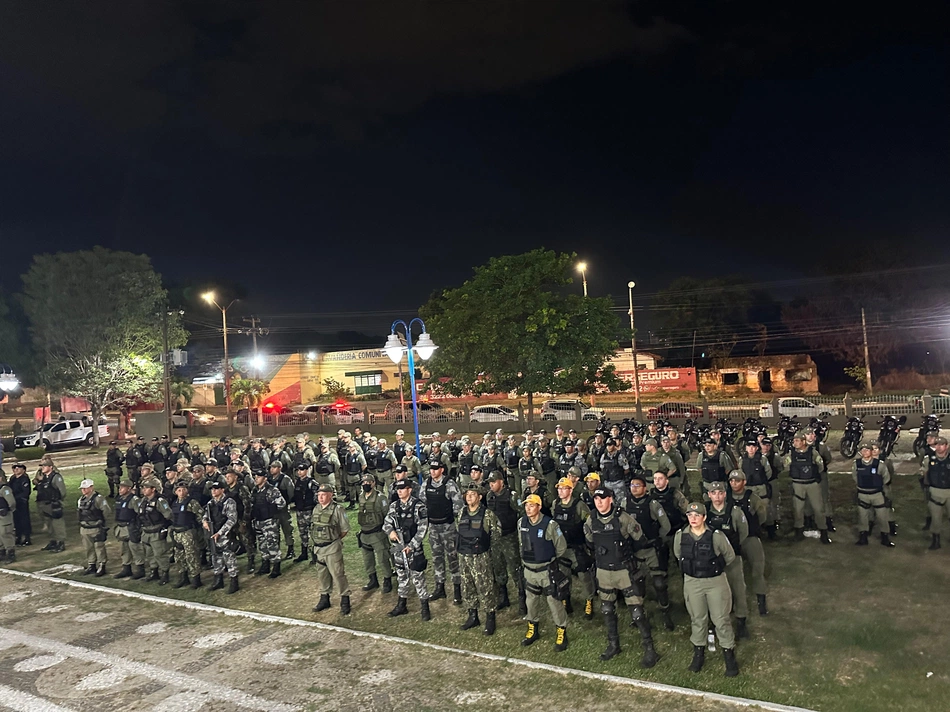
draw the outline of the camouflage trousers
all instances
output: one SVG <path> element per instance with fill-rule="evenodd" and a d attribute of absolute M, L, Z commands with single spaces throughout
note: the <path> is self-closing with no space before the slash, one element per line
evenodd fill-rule
<path fill-rule="evenodd" d="M 188 576 L 192 578 L 199 576 L 201 571 L 200 560 L 200 548 L 204 542 L 198 530 L 190 529 L 183 531 L 171 533 L 176 547 L 175 556 L 175 561 L 181 573 L 187 572 Z"/>
<path fill-rule="evenodd" d="M 516 583 L 520 591 L 523 587 L 522 569 L 519 546 L 518 532 L 516 531 L 510 534 L 502 536 L 497 542 L 493 542 L 490 551 L 495 581 L 499 589 L 506 588 L 510 577 Z"/>
<path fill-rule="evenodd" d="M 437 584 L 444 584 L 447 578 L 446 571 L 446 563 L 453 585 L 460 583 L 459 566 L 456 550 L 456 529 L 453 522 L 429 525 L 429 541 L 432 554 L 435 579 Z"/>
<path fill-rule="evenodd" d="M 420 600 L 427 600 L 429 596 L 426 579 L 425 571 L 413 571 L 408 568 L 401 547 L 395 546 L 391 549 L 394 562 L 394 566 L 397 578 L 397 593 L 400 598 L 408 598 L 413 588 Z M 409 557 L 410 562 L 413 557 Z"/>
<path fill-rule="evenodd" d="M 237 560 L 234 550 L 234 544 L 226 537 L 219 539 L 217 543 L 212 542 L 212 571 L 215 576 L 224 575 L 225 569 L 231 578 L 238 576 Z"/>
<path fill-rule="evenodd" d="M 280 561 L 281 557 L 279 543 L 278 520 L 274 519 L 266 520 L 253 520 L 252 523 L 253 530 L 259 552 L 263 561 Z"/>
<path fill-rule="evenodd" d="M 167 573 L 169 569 L 169 558 L 168 543 L 166 539 L 162 538 L 160 532 L 143 532 L 141 536 L 141 541 L 143 548 L 143 553 L 148 566 L 151 570 L 157 570 L 161 573 Z"/>
<path fill-rule="evenodd" d="M 297 526 L 301 542 L 301 551 L 304 552 L 308 551 L 309 545 L 309 535 L 312 519 L 313 509 L 309 510 L 297 510 L 295 514 Z M 291 546 L 293 540 L 290 539 Z"/>
<path fill-rule="evenodd" d="M 257 552 L 257 545 L 255 531 L 250 522 L 246 520 L 239 523 L 238 539 L 245 548 L 248 557 L 253 558 Z"/>
<path fill-rule="evenodd" d="M 491 555 L 488 551 L 480 554 L 468 555 L 458 555 L 459 565 L 464 603 L 466 608 L 479 610 L 485 613 L 495 612 L 497 599 L 495 591 L 495 581 L 493 573 Z"/>

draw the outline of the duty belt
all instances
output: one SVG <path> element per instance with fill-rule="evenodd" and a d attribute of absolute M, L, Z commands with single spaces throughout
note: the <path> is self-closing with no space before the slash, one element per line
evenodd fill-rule
<path fill-rule="evenodd" d="M 382 525 L 380 525 L 380 526 L 370 530 L 361 530 L 361 534 L 365 535 L 377 533 L 382 531 Z"/>
<path fill-rule="evenodd" d="M 100 523 L 84 523 L 80 522 L 80 528 L 88 528 L 86 529 L 101 528 L 103 525 Z"/>
<path fill-rule="evenodd" d="M 313 542 L 314 546 L 318 547 L 319 548 L 324 548 L 336 542 L 334 541 L 329 541 L 331 542 L 321 543 Z"/>
<path fill-rule="evenodd" d="M 526 564 L 528 563 L 523 564 L 523 568 L 524 568 L 533 572 L 541 572 L 547 570 L 550 566 L 553 561 L 545 563 Z M 540 568 L 535 568 L 536 565 Z"/>
<path fill-rule="evenodd" d="M 165 527 L 161 526 L 156 526 L 158 527 L 146 527 L 142 529 L 143 533 L 158 533 Z"/>

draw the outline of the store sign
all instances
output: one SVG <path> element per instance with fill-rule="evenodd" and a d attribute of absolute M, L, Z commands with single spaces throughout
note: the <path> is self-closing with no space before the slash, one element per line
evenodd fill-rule
<path fill-rule="evenodd" d="M 323 354 L 321 360 L 324 362 L 339 362 L 380 359 L 385 356 L 388 358 L 383 350 L 375 350 L 351 351 L 334 352 Z"/>
<path fill-rule="evenodd" d="M 696 370 L 692 368 L 663 368 L 659 369 L 640 369 L 638 375 L 641 393 L 647 393 L 667 391 L 690 391 L 694 392 L 698 390 L 697 385 Z M 628 382 L 632 385 L 635 381 L 633 370 L 616 371 L 618 377 Z"/>

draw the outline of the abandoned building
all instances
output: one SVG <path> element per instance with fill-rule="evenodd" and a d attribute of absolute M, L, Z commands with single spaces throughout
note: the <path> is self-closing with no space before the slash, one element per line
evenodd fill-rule
<path fill-rule="evenodd" d="M 808 354 L 788 355 L 715 359 L 711 368 L 699 370 L 700 389 L 707 393 L 713 392 L 737 395 L 747 393 L 788 393 L 819 394 L 819 385 L 816 365 Z"/>

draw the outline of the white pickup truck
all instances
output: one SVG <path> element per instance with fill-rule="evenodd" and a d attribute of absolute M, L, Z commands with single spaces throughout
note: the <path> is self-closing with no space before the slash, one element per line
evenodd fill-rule
<path fill-rule="evenodd" d="M 39 447 L 46 449 L 54 447 L 63 447 L 73 445 L 92 445 L 94 441 L 93 428 L 88 419 L 82 420 L 67 419 L 54 422 L 46 423 L 41 429 L 26 435 L 18 436 L 15 440 L 16 448 Z M 100 441 L 107 439 L 109 435 L 109 427 L 105 424 L 98 424 Z"/>

